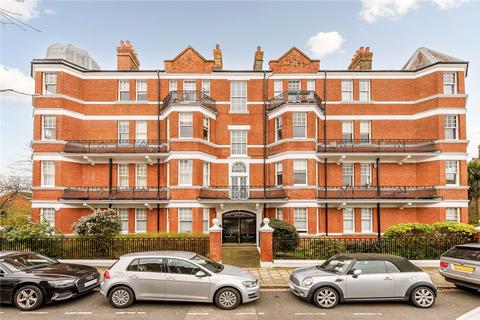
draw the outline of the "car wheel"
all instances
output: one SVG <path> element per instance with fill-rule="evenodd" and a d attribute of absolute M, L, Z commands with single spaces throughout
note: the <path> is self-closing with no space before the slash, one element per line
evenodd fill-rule
<path fill-rule="evenodd" d="M 434 304 L 435 300 L 435 293 L 431 288 L 427 287 L 419 287 L 415 289 L 414 290 L 411 295 L 411 301 L 416 307 L 423 308 L 428 308 L 432 306 Z"/>
<path fill-rule="evenodd" d="M 231 310 L 236 308 L 241 302 L 241 296 L 239 292 L 235 289 L 231 288 L 223 288 L 218 291 L 215 296 L 215 304 L 220 308 L 224 310 Z"/>
<path fill-rule="evenodd" d="M 22 287 L 17 290 L 14 296 L 14 303 L 17 308 L 23 311 L 29 311 L 34 310 L 40 307 L 43 303 L 43 293 L 40 288 L 33 285 L 28 285 Z"/>
<path fill-rule="evenodd" d="M 322 287 L 315 291 L 315 292 L 313 296 L 313 301 L 317 307 L 328 309 L 332 308 L 336 306 L 339 300 L 339 296 L 336 290 L 333 289 L 329 287 Z"/>
<path fill-rule="evenodd" d="M 108 297 L 110 303 L 113 307 L 118 308 L 126 308 L 132 305 L 135 300 L 133 291 L 128 287 L 124 286 L 118 286 L 111 290 L 111 291 Z"/>

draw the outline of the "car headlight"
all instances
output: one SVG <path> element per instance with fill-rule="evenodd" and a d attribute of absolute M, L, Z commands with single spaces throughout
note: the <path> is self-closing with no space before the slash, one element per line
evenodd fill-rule
<path fill-rule="evenodd" d="M 52 287 L 61 288 L 70 286 L 74 284 L 76 280 L 77 279 L 68 279 L 66 280 L 56 280 L 48 281 L 48 284 L 52 286 Z"/>
<path fill-rule="evenodd" d="M 245 281 L 241 283 L 247 288 L 252 288 L 257 286 L 258 280 L 254 280 L 256 281 Z"/>
<path fill-rule="evenodd" d="M 313 279 L 311 277 L 307 277 L 303 279 L 302 284 L 304 286 L 311 286 L 313 283 Z"/>

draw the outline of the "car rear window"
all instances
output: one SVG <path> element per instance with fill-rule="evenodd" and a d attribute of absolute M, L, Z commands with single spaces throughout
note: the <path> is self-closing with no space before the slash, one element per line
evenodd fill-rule
<path fill-rule="evenodd" d="M 480 262 L 480 248 L 472 248 L 460 247 L 456 247 L 444 253 L 444 257 L 448 257 L 451 258 L 468 260 Z"/>

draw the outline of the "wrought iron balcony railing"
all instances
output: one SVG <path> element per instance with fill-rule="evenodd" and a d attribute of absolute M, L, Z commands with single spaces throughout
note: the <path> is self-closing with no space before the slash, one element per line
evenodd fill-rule
<path fill-rule="evenodd" d="M 222 186 L 218 187 L 203 187 L 200 191 L 199 198 L 204 199 L 247 200 L 276 199 L 286 199 L 287 197 L 285 191 L 280 187 L 268 187 L 264 190 L 263 186 Z"/>
<path fill-rule="evenodd" d="M 381 152 L 398 152 L 405 153 L 422 152 L 420 153 L 429 152 L 435 152 L 439 150 L 437 145 L 436 145 L 433 140 L 415 139 L 327 139 L 325 144 L 324 140 L 319 140 L 317 152 L 336 153 L 358 153 Z"/>
<path fill-rule="evenodd" d="M 275 109 L 285 104 L 315 104 L 324 114 L 324 107 L 321 98 L 317 95 L 315 91 L 311 90 L 299 90 L 297 91 L 287 91 L 280 94 L 275 97 L 269 101 L 269 105 L 268 109 L 271 110 Z"/>
<path fill-rule="evenodd" d="M 69 153 L 164 153 L 168 152 L 168 145 L 166 141 L 158 140 L 131 140 L 126 139 L 122 140 L 73 140 L 67 141 L 64 148 L 64 152 Z"/>
<path fill-rule="evenodd" d="M 71 187 L 64 189 L 63 194 L 61 197 L 62 200 L 168 200 L 169 196 L 168 189 L 164 187 L 156 188 L 125 187 L 115 187 L 111 188 L 105 187 Z"/>
<path fill-rule="evenodd" d="M 364 199 L 368 200 L 375 199 L 384 199 L 399 200 L 403 199 L 408 200 L 435 200 L 440 198 L 437 194 L 435 187 L 411 186 L 382 186 L 378 189 L 374 186 L 360 186 L 358 187 L 327 187 L 327 190 L 323 187 L 319 187 L 317 191 L 318 199 L 325 199 L 329 200 L 334 199 Z"/>
<path fill-rule="evenodd" d="M 163 100 L 163 105 L 162 109 L 167 108 L 169 105 L 174 104 L 188 105 L 195 104 L 200 104 L 209 109 L 215 112 L 217 111 L 216 106 L 216 102 L 214 99 L 200 91 L 179 91 L 175 90 L 170 92 Z"/>

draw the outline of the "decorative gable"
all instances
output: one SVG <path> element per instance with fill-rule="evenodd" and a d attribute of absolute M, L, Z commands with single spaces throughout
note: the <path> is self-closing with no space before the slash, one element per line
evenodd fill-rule
<path fill-rule="evenodd" d="M 207 60 L 200 54 L 190 46 L 185 49 L 173 59 L 164 61 L 165 69 L 166 73 L 211 73 L 213 69 L 214 65 L 214 60 Z"/>
<path fill-rule="evenodd" d="M 293 47 L 278 59 L 276 60 L 270 60 L 269 65 L 270 70 L 274 73 L 317 73 L 319 69 L 320 65 L 320 61 L 310 59 L 307 55 L 297 48 Z"/>

